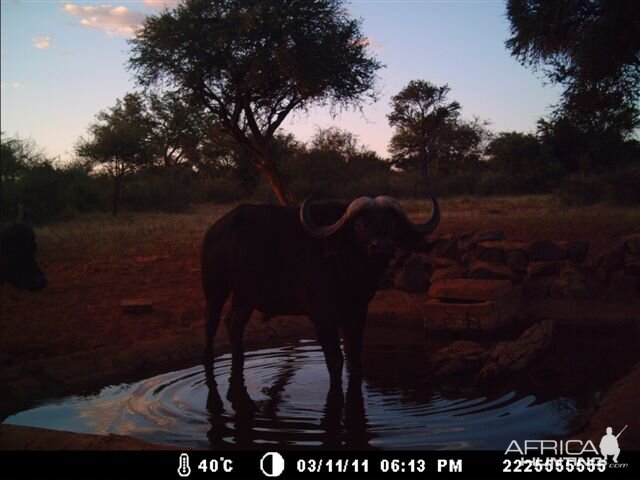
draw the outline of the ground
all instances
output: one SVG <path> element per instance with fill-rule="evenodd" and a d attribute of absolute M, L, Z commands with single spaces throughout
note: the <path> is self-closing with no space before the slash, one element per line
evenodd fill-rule
<path fill-rule="evenodd" d="M 37 294 L 19 291 L 8 286 L 2 287 L 0 311 L 0 418 L 45 398 L 91 390 L 114 381 L 131 381 L 149 375 L 194 364 L 199 360 L 203 345 L 203 297 L 200 289 L 199 246 L 204 230 L 232 205 L 198 205 L 183 213 L 128 213 L 115 218 L 105 215 L 83 215 L 73 220 L 36 228 L 39 248 L 38 259 L 49 280 L 49 287 Z M 640 209 L 595 206 L 586 208 L 565 208 L 549 195 L 513 198 L 459 198 L 442 201 L 442 221 L 438 231 L 442 233 L 460 233 L 487 228 L 502 228 L 511 240 L 553 239 L 558 240 L 586 239 L 591 242 L 593 256 L 603 251 L 617 237 L 639 232 Z M 281 336 L 295 336 L 311 327 L 305 317 L 276 318 L 267 324 L 257 317 L 250 322 L 247 333 L 248 345 L 256 345 L 276 332 Z M 374 321 L 390 317 L 420 318 L 419 301 L 407 294 L 386 292 L 375 299 L 370 308 Z M 48 444 L 57 434 L 0 427 L 0 448 L 38 448 Z M 137 448 L 138 443 L 115 437 L 107 441 L 80 435 L 74 445 L 73 436 L 60 434 L 59 444 L 79 448 Z M 153 312 L 141 315 L 124 314 L 119 307 L 121 299 L 146 297 L 153 301 Z M 412 201 L 405 204 L 415 219 L 421 218 L 422 202 Z M 215 342 L 219 351 L 226 349 L 226 335 L 222 327 Z M 638 381 L 621 389 L 640 388 Z"/>

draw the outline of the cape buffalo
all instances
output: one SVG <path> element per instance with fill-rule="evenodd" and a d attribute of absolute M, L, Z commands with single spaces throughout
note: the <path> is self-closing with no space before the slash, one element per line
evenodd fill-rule
<path fill-rule="evenodd" d="M 253 311 L 257 310 L 267 317 L 278 315 L 308 315 L 313 323 L 324 354 L 332 386 L 341 385 L 343 359 L 340 347 L 340 328 L 342 332 L 348 369 L 351 375 L 360 375 L 363 333 L 368 306 L 397 247 L 408 248 L 438 226 L 441 211 L 434 196 L 428 194 L 433 206 L 431 218 L 424 223 L 412 223 L 397 200 L 387 196 L 357 198 L 348 205 L 333 203 L 313 203 L 307 198 L 300 208 L 265 205 L 241 205 L 226 214 L 208 229 L 204 236 L 201 254 L 202 283 L 207 305 L 204 365 L 208 380 L 214 384 L 213 369 L 213 343 L 223 306 L 229 294 L 233 293 L 230 313 L 225 320 L 232 348 L 232 369 L 241 371 L 244 363 L 242 333 Z"/>
<path fill-rule="evenodd" d="M 18 288 L 35 291 L 42 290 L 47 284 L 46 278 L 35 260 L 36 246 L 36 239 L 30 223 L 22 207 L 20 206 L 17 221 L 4 225 L 0 231 L 0 285 L 4 284 L 5 281 Z"/>

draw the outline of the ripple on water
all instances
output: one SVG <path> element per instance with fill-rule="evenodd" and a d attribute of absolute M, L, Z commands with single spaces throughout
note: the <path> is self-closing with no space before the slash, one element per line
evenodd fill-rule
<path fill-rule="evenodd" d="M 576 409 L 572 400 L 562 397 L 539 403 L 531 392 L 506 391 L 489 394 L 478 389 L 434 384 L 415 365 L 424 365 L 424 358 L 415 352 L 379 352 L 367 348 L 365 360 L 367 375 L 361 386 L 348 388 L 344 399 L 338 394 L 328 394 L 329 382 L 321 350 L 315 341 L 303 340 L 295 344 L 250 352 L 246 355 L 244 381 L 230 378 L 230 355 L 221 355 L 215 360 L 219 392 L 209 392 L 201 365 L 160 375 L 136 383 L 107 387 L 96 395 L 86 397 L 74 396 L 13 415 L 5 423 L 89 433 L 129 435 L 147 441 L 189 447 L 217 447 L 264 448 L 276 445 L 280 447 L 319 448 L 448 449 L 505 449 L 512 439 L 533 439 L 564 434 Z"/>

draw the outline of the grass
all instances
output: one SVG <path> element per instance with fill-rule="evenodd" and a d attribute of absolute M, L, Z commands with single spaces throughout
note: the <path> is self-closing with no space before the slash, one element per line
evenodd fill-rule
<path fill-rule="evenodd" d="M 124 255 L 128 256 L 143 255 L 150 251 L 154 252 L 163 251 L 169 253 L 173 250 L 181 250 L 198 245 L 206 228 L 222 215 L 231 209 L 234 205 L 206 204 L 198 204 L 190 212 L 170 213 L 158 212 L 124 213 L 115 217 L 106 213 L 98 213 L 81 215 L 72 220 L 50 224 L 35 229 L 40 250 L 47 253 L 56 252 L 56 256 L 63 256 L 71 260 L 107 259 Z"/>
<path fill-rule="evenodd" d="M 515 240 L 527 240 L 545 238 L 557 240 L 589 239 L 596 248 L 601 248 L 616 237 L 640 232 L 640 208 L 618 207 L 602 204 L 585 207 L 565 207 L 556 197 L 549 195 L 530 196 L 484 197 L 455 197 L 441 200 L 442 218 L 438 231 L 445 233 L 461 233 L 480 229 L 497 228 L 503 229 L 509 238 Z M 189 212 L 173 213 L 125 213 L 117 217 L 105 214 L 82 215 L 73 220 L 48 225 L 36 229 L 41 254 L 45 257 L 85 260 L 96 260 L 156 253 L 197 255 L 197 249 L 205 229 L 235 204 L 197 204 Z M 426 217 L 429 206 L 425 200 L 404 200 L 403 205 L 416 221 Z"/>

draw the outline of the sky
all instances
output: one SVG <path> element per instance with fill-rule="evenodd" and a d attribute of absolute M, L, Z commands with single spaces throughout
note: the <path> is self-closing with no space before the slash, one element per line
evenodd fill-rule
<path fill-rule="evenodd" d="M 281 127 L 305 142 L 320 128 L 335 126 L 354 133 L 362 144 L 384 156 L 393 131 L 387 121 L 390 99 L 412 80 L 426 80 L 437 85 L 449 84 L 449 98 L 462 104 L 462 117 L 470 119 L 475 116 L 489 121 L 492 131 L 534 131 L 537 119 L 550 113 L 550 106 L 558 101 L 560 89 L 544 82 L 541 76 L 520 65 L 503 46 L 510 32 L 504 2 L 491 0 L 448 1 L 408 0 L 356 0 L 346 3 L 352 15 L 362 20 L 362 29 L 373 53 L 386 67 L 379 72 L 380 99 L 375 104 L 365 105 L 362 111 L 346 111 L 334 117 L 325 109 L 311 109 L 308 113 L 291 115 Z M 126 67 L 129 51 L 127 40 L 145 16 L 158 13 L 166 2 L 162 0 L 113 1 L 1 0 L 1 103 L 0 126 L 5 135 L 31 139 L 50 156 L 66 161 L 72 159 L 75 144 L 99 111 L 110 107 L 127 92 L 137 89 L 132 74 Z"/>

